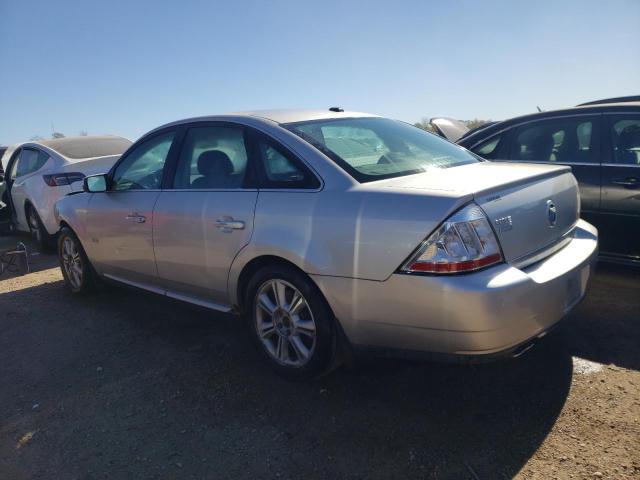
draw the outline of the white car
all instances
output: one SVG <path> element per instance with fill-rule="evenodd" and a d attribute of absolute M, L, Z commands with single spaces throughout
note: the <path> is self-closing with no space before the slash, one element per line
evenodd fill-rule
<path fill-rule="evenodd" d="M 11 222 L 15 230 L 31 233 L 39 248 L 46 249 L 51 243 L 52 238 L 59 230 L 53 214 L 53 208 L 56 201 L 69 193 L 82 190 L 82 181 L 85 176 L 107 172 L 124 151 L 131 145 L 131 140 L 117 136 L 82 136 L 23 143 L 13 147 L 2 156 L 3 169 L 5 173 L 5 191 L 2 199 L 10 210 Z"/>

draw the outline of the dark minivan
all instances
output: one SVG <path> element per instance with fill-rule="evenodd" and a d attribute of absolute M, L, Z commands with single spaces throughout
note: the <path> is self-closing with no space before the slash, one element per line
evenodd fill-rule
<path fill-rule="evenodd" d="M 563 110 L 541 112 L 494 123 L 467 133 L 457 139 L 457 143 L 484 158 L 495 161 L 511 161 L 570 165 L 580 185 L 582 217 L 598 228 L 600 239 L 600 254 L 605 259 L 627 263 L 640 263 L 640 97 L 630 97 L 626 99 L 615 99 L 592 102 Z"/>

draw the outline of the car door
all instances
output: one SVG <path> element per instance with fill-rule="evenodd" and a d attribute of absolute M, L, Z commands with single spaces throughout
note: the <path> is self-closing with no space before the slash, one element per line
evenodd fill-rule
<path fill-rule="evenodd" d="M 50 157 L 48 154 L 32 147 L 24 147 L 17 152 L 17 156 L 13 161 L 10 171 L 10 181 L 9 186 L 14 217 L 14 221 L 18 229 L 24 231 L 28 231 L 29 227 L 27 222 L 25 206 L 31 195 L 38 190 L 37 186 L 31 185 L 34 181 L 38 181 L 37 174 L 46 164 Z M 39 179 L 43 186 L 45 181 Z"/>
<path fill-rule="evenodd" d="M 248 243 L 252 233 L 255 207 L 258 193 L 255 183 L 249 145 L 244 127 L 226 123 L 198 123 L 190 125 L 185 134 L 179 154 L 176 159 L 174 177 L 171 187 L 162 191 L 155 206 L 153 223 L 154 231 L 154 248 L 159 278 L 169 296 L 225 310 L 230 303 L 227 288 L 228 275 L 232 261 L 238 252 Z"/>
<path fill-rule="evenodd" d="M 508 158 L 513 161 L 569 165 L 579 183 L 580 191 L 582 216 L 589 219 L 598 214 L 600 207 L 600 186 L 601 182 L 600 161 L 600 115 L 571 115 L 573 116 L 555 117 L 532 121 L 516 127 L 511 137 L 510 152 Z"/>
<path fill-rule="evenodd" d="M 600 243 L 601 252 L 608 255 L 631 257 L 636 260 L 640 260 L 640 112 L 634 113 L 605 114 L 605 158 L 602 171 L 602 194 L 601 207 L 603 215 L 603 223 L 600 234 L 607 232 Z"/>
<path fill-rule="evenodd" d="M 157 288 L 158 280 L 153 249 L 153 209 L 160 193 L 167 160 L 177 144 L 178 129 L 172 128 L 151 134 L 133 145 L 121 158 L 109 174 L 107 192 L 93 193 L 89 201 L 86 216 L 86 225 L 89 241 L 85 248 L 96 269 L 105 276 L 146 288 L 153 289 Z"/>

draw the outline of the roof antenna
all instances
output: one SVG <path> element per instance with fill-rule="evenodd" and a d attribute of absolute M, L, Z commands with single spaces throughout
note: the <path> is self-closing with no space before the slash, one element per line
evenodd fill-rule
<path fill-rule="evenodd" d="M 334 112 L 344 112 L 344 109 L 340 107 L 331 107 L 330 106 L 329 111 Z"/>
<path fill-rule="evenodd" d="M 541 113 L 542 111 L 542 109 L 538 106 L 536 106 L 538 112 Z"/>

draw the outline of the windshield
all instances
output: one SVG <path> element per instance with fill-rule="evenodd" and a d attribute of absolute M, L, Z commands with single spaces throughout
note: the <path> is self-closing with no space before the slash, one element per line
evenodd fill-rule
<path fill-rule="evenodd" d="M 365 182 L 423 172 L 433 169 L 445 168 L 479 161 L 476 157 L 463 149 L 427 132 L 402 122 L 381 118 L 347 118 L 293 123 L 282 125 L 313 145 L 331 158 L 360 182 Z"/>

